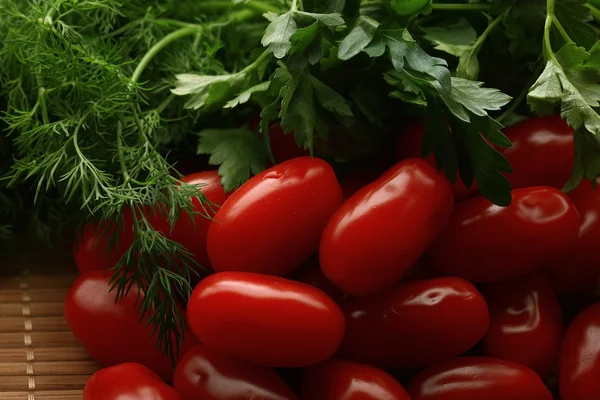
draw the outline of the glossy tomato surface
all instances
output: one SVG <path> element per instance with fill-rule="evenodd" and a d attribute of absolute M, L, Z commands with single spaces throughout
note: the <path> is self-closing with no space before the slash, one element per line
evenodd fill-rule
<path fill-rule="evenodd" d="M 600 231 L 600 186 L 593 188 L 591 181 L 584 179 L 577 188 L 568 194 L 579 213 L 580 221 L 580 226 L 578 238 L 572 250 L 563 257 L 552 262 L 548 267 L 547 271 L 554 287 L 560 294 L 591 293 L 596 289 L 600 276 L 600 252 L 597 248 Z"/>
<path fill-rule="evenodd" d="M 322 236 L 319 251 L 320 265 L 325 276 L 347 294 L 358 296 L 371 295 L 393 286 L 418 259 L 449 220 L 453 207 L 453 197 L 446 179 L 438 175 L 431 166 L 421 159 L 412 159 L 400 163 L 390 169 L 374 182 L 363 188 L 349 199 L 337 210 L 328 223 Z"/>
<path fill-rule="evenodd" d="M 274 275 L 284 275 L 298 266 L 317 250 L 322 231 L 330 217 L 343 201 L 343 195 L 333 169 L 324 161 L 316 158 L 299 157 L 277 165 L 255 176 L 237 190 L 219 210 L 210 226 L 208 234 L 208 252 L 213 268 L 217 271 L 242 271 L 262 273 Z"/>
<path fill-rule="evenodd" d="M 489 325 L 489 315 L 487 306 L 482 296 L 472 284 L 460 278 L 444 277 L 402 284 L 383 293 L 371 297 L 348 300 L 343 308 L 346 319 L 346 334 L 339 354 L 341 358 L 362 362 L 385 368 L 406 368 L 421 367 L 436 361 L 456 356 L 468 350 L 484 337 Z"/>
<path fill-rule="evenodd" d="M 101 366 L 106 367 L 128 362 L 136 362 L 149 368 L 166 381 L 172 381 L 173 371 L 170 361 L 160 353 L 156 346 L 156 338 L 152 336 L 152 326 L 144 327 L 145 322 L 139 323 L 139 316 L 137 312 L 140 302 L 136 303 L 137 287 L 133 286 L 125 297 L 115 304 L 115 292 L 109 293 L 109 275 L 105 276 L 104 271 L 92 271 L 81 275 L 74 283 L 67 294 L 65 302 L 65 316 L 74 335 L 87 351 Z M 194 339 L 189 335 L 181 350 L 182 354 L 194 344 Z M 140 299 L 144 299 L 142 293 Z"/>
<path fill-rule="evenodd" d="M 222 272 L 207 277 L 194 289 L 187 310 L 190 329 L 202 343 L 230 355 L 261 365 L 273 367 L 302 367 L 320 362 L 330 357 L 338 349 L 344 334 L 345 321 L 341 310 L 326 294 L 312 286 L 282 278 L 245 272 Z"/>
<path fill-rule="evenodd" d="M 546 377 L 553 367 L 559 351 L 562 334 L 562 311 L 552 287 L 546 277 L 538 271 L 509 281 L 486 284 L 481 289 L 489 308 L 491 321 L 489 330 L 483 341 L 485 355 L 517 362 L 530 367 L 542 377 Z"/>
<path fill-rule="evenodd" d="M 532 186 L 548 186 L 561 189 L 569 179 L 573 170 L 574 157 L 573 131 L 559 115 L 554 115 L 536 118 L 532 118 L 505 128 L 503 132 L 512 143 L 512 147 L 498 150 L 504 155 L 513 167 L 513 172 L 505 174 L 514 189 Z"/>
<path fill-rule="evenodd" d="M 175 372 L 174 387 L 184 400 L 246 400 L 250 399 L 271 400 L 295 400 L 296 396 L 273 370 L 250 363 L 224 354 L 199 343 L 188 351 L 180 361 Z"/>
<path fill-rule="evenodd" d="M 349 400 L 410 400 L 405 390 L 393 377 L 383 370 L 369 365 L 333 359 L 305 369 L 303 373 L 301 391 L 301 400 L 336 400 L 340 399 Z"/>
<path fill-rule="evenodd" d="M 559 360 L 559 386 L 562 400 L 594 400 L 600 398 L 600 303 L 595 303 L 580 313 L 571 323 L 565 335 L 561 348 L 561 352 Z"/>
<path fill-rule="evenodd" d="M 169 386 L 163 381 L 153 372 L 142 365 L 134 363 L 125 363 L 100 370 L 90 377 L 85 386 L 83 393 L 83 400 L 183 400 L 173 388 Z"/>
<path fill-rule="evenodd" d="M 462 357 L 441 362 L 428 367 L 416 376 L 407 387 L 411 400 L 553 400 L 552 395 L 540 378 L 534 371 L 520 364 L 505 360 L 483 357 Z"/>
<path fill-rule="evenodd" d="M 530 272 L 567 253 L 576 241 L 579 229 L 579 219 L 577 211 L 571 200 L 558 189 L 547 187 L 533 187 L 512 190 L 512 204 L 507 207 L 496 206 L 482 196 L 464 201 L 455 206 L 455 210 L 449 223 L 428 250 L 427 263 L 439 273 L 445 275 L 459 276 L 475 282 L 489 282 L 511 279 Z"/>

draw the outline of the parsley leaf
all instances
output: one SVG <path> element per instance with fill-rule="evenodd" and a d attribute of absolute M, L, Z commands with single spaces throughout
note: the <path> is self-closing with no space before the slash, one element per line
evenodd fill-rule
<path fill-rule="evenodd" d="M 284 58 L 292 46 L 290 39 L 297 29 L 297 25 L 294 16 L 295 10 L 291 10 L 274 19 L 268 26 L 265 32 L 261 42 L 263 46 L 268 47 L 270 52 L 278 59 Z"/>
<path fill-rule="evenodd" d="M 265 169 L 267 161 L 267 153 L 262 141 L 256 137 L 248 127 L 244 127 L 233 129 L 208 129 L 199 133 L 199 142 L 197 150 L 198 154 L 210 154 L 209 164 L 214 165 L 219 165 L 218 173 L 222 178 L 222 183 L 226 192 L 232 191 L 248 180 L 252 174 L 257 174 Z"/>
<path fill-rule="evenodd" d="M 357 20 L 354 27 L 342 41 L 338 49 L 338 58 L 342 60 L 347 60 L 357 55 L 371 43 L 379 26 L 379 22 L 367 16 L 360 16 Z"/>

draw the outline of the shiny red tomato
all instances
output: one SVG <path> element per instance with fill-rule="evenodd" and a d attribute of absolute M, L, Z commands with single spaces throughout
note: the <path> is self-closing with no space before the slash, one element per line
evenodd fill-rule
<path fill-rule="evenodd" d="M 207 277 L 194 289 L 187 310 L 190 329 L 200 341 L 211 347 L 230 355 L 261 365 L 272 367 L 301 367 L 321 362 L 335 353 L 339 346 L 343 337 L 345 324 L 344 317 L 338 306 L 323 292 L 309 285 L 282 278 L 245 272 L 222 272 Z"/>
<path fill-rule="evenodd" d="M 402 284 L 388 291 L 371 297 L 348 300 L 343 308 L 346 319 L 346 334 L 339 353 L 342 358 L 366 363 L 384 368 L 406 368 L 421 367 L 436 361 L 459 355 L 472 347 L 486 334 L 489 324 L 488 308 L 482 296 L 472 284 L 460 278 L 444 277 Z"/>
<path fill-rule="evenodd" d="M 509 281 L 486 284 L 481 289 L 490 311 L 491 322 L 489 331 L 483 341 L 485 355 L 517 362 L 533 369 L 542 377 L 546 377 L 554 365 L 559 351 L 562 335 L 562 312 L 555 294 L 547 278 L 542 273 L 537 272 Z"/>
<path fill-rule="evenodd" d="M 328 220 L 343 201 L 343 195 L 333 169 L 324 161 L 316 158 L 299 157 L 277 165 L 255 176 L 236 191 L 218 211 L 208 233 L 208 252 L 213 268 L 217 271 L 227 271 L 231 270 L 253 272 L 275 275 L 284 275 L 297 267 L 317 250 L 321 234 Z"/>
<path fill-rule="evenodd" d="M 267 367 L 263 367 L 223 354 L 200 343 L 188 351 L 180 361 L 175 372 L 174 387 L 184 400 L 195 400 L 199 399 L 206 400 L 247 400 L 251 399 L 270 400 L 296 400 L 296 396 L 280 377 L 277 373 Z"/>
<path fill-rule="evenodd" d="M 410 400 L 405 390 L 393 377 L 383 370 L 369 365 L 339 360 L 331 359 L 320 364 L 305 369 L 303 373 L 301 391 L 301 400 L 336 400 L 340 399 L 349 400 Z"/>
<path fill-rule="evenodd" d="M 356 296 L 371 295 L 394 285 L 421 256 L 429 245 L 449 220 L 453 207 L 453 197 L 446 179 L 438 175 L 431 166 L 421 159 L 411 159 L 400 163 L 389 170 L 374 182 L 366 186 L 345 202 L 335 213 L 329 221 L 322 235 L 319 252 L 321 268 L 325 276 L 346 293 Z"/>
<path fill-rule="evenodd" d="M 580 313 L 571 323 L 566 332 L 561 348 L 559 363 L 559 386 L 562 400 L 593 400 L 600 399 L 600 303 L 595 303 Z"/>
<path fill-rule="evenodd" d="M 595 290 L 600 279 L 600 252 L 597 248 L 598 238 L 600 234 L 600 185 L 595 190 L 589 180 L 584 180 L 577 188 L 568 194 L 579 213 L 580 219 L 579 236 L 572 250 L 563 257 L 552 262 L 548 267 L 547 271 L 553 285 L 558 292 L 563 294 L 590 293 Z"/>
<path fill-rule="evenodd" d="M 532 118 L 505 128 L 504 133 L 512 143 L 512 147 L 499 150 L 506 157 L 513 167 L 513 172 L 506 175 L 514 189 L 532 186 L 548 186 L 561 189 L 571 176 L 574 160 L 573 131 L 559 115 L 554 115 L 536 118 Z"/>
<path fill-rule="evenodd" d="M 514 362 L 498 359 L 483 357 L 461 357 L 434 364 L 418 374 L 406 388 L 412 400 L 553 400 L 552 395 L 537 374 L 529 368 Z"/>
<path fill-rule="evenodd" d="M 309 269 L 300 277 L 299 281 L 308 284 L 317 288 L 321 290 L 329 296 L 334 301 L 339 304 L 343 303 L 347 295 L 344 293 L 336 286 L 324 276 L 319 266 L 315 264 L 315 266 Z"/>
<path fill-rule="evenodd" d="M 115 226 L 109 227 L 109 221 L 87 223 L 78 234 L 73 248 L 76 265 L 80 273 L 97 270 L 103 270 L 114 267 L 129 248 L 133 242 L 134 236 L 132 228 L 133 222 L 133 218 L 129 209 L 123 210 L 122 220 L 118 223 L 119 231 L 119 240 L 113 248 L 108 248 L 111 243 L 110 235 L 114 234 Z"/>
<path fill-rule="evenodd" d="M 115 304 L 115 292 L 109 292 L 110 275 L 105 276 L 104 271 L 90 271 L 80 276 L 74 283 L 67 294 L 65 302 L 65 317 L 74 335 L 87 351 L 101 366 L 106 367 L 128 362 L 135 362 L 143 365 L 151 369 L 166 381 L 170 382 L 174 374 L 169 359 L 161 354 L 156 346 L 156 341 L 152 334 L 152 325 L 144 326 L 145 322 L 139 323 L 139 317 L 137 311 L 144 294 L 140 292 L 140 300 L 136 302 L 138 291 L 137 287 L 133 286 L 125 297 Z M 181 349 L 182 354 L 196 343 L 189 335 Z"/>
<path fill-rule="evenodd" d="M 125 363 L 100 370 L 92 375 L 86 384 L 83 393 L 83 400 L 182 400 L 178 393 L 159 378 L 154 372 L 142 365 L 135 363 Z"/>
<path fill-rule="evenodd" d="M 496 206 L 483 197 L 473 198 L 457 204 L 449 223 L 428 250 L 427 261 L 437 272 L 445 275 L 460 276 L 475 282 L 490 282 L 511 279 L 530 272 L 567 253 L 576 240 L 579 229 L 579 219 L 577 211 L 567 196 L 557 189 L 548 187 L 532 187 L 512 190 L 512 204 L 507 207 Z"/>

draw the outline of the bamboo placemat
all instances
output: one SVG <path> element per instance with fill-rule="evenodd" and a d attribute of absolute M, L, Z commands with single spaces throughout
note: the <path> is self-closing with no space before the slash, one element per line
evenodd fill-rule
<path fill-rule="evenodd" d="M 0 400 L 82 400 L 82 390 L 88 378 L 99 368 L 76 340 L 65 321 L 63 301 L 70 286 L 77 276 L 69 257 L 54 255 L 49 258 L 39 255 L 15 262 L 0 262 L 1 273 L 0 280 Z"/>

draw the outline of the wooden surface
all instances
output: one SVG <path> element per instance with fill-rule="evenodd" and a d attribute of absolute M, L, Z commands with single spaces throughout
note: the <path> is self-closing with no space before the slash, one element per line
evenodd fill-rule
<path fill-rule="evenodd" d="M 78 343 L 70 331 L 64 317 L 63 302 L 68 289 L 77 276 L 68 253 L 32 254 L 25 258 L 11 262 L 0 260 L 0 400 L 82 400 L 82 390 L 87 380 L 98 368 L 96 364 Z"/>

